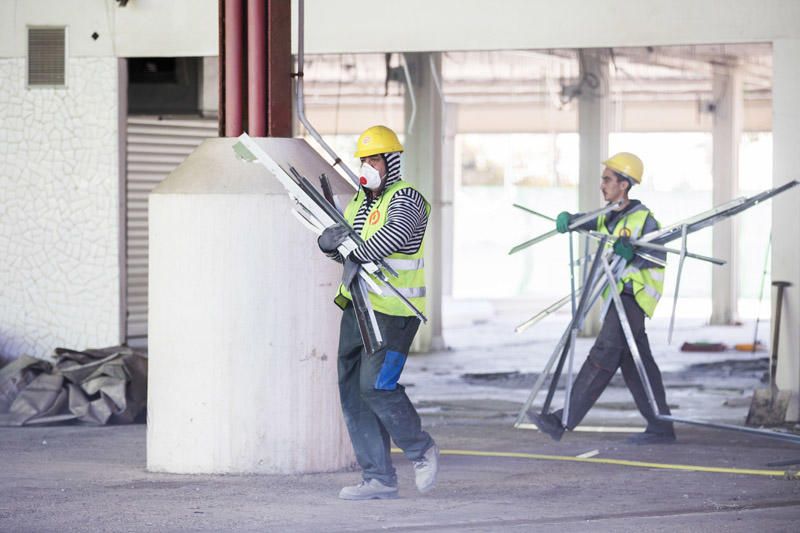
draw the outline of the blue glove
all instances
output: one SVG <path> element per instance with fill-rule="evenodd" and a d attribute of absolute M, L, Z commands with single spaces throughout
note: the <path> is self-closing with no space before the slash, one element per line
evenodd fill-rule
<path fill-rule="evenodd" d="M 634 247 L 631 243 L 629 237 L 620 237 L 614 242 L 613 249 L 615 254 L 623 258 L 628 263 L 633 259 L 634 255 Z"/>
<path fill-rule="evenodd" d="M 571 216 L 570 212 L 564 211 L 557 216 L 556 221 L 556 228 L 559 233 L 565 233 L 569 231 L 569 227 Z"/>

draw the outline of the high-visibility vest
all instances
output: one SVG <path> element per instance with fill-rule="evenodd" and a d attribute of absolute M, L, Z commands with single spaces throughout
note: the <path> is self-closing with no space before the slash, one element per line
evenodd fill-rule
<path fill-rule="evenodd" d="M 392 253 L 384 261 L 398 273 L 398 277 L 387 276 L 392 285 L 421 312 L 425 313 L 426 293 L 424 263 L 424 240 L 415 254 Z M 388 186 L 370 212 L 359 234 L 367 242 L 385 224 L 391 199 L 398 191 L 412 186 L 407 182 L 401 180 Z M 376 294 L 368 284 L 368 296 L 375 311 L 394 316 L 414 316 L 414 312 L 407 307 L 401 299 L 387 289 L 383 289 L 383 294 Z M 362 187 L 345 209 L 344 216 L 347 222 L 352 225 L 366 194 Z M 352 298 L 349 289 L 340 284 L 334 302 L 343 309 Z M 426 214 L 430 214 L 430 205 L 425 201 Z M 381 282 L 373 277 L 378 286 L 383 286 Z"/>
<path fill-rule="evenodd" d="M 618 292 L 622 292 L 626 282 L 631 284 L 636 302 L 648 316 L 652 317 L 659 299 L 663 293 L 664 275 L 665 268 L 661 267 L 646 268 L 642 269 L 635 267 L 632 262 L 625 267 L 621 274 L 617 287 Z M 626 235 L 633 239 L 641 237 L 646 219 L 650 212 L 646 207 L 640 204 L 616 223 L 613 234 L 619 236 Z M 597 221 L 597 231 L 606 234 L 610 234 L 605 225 L 606 215 L 602 214 Z M 608 298 L 608 287 L 603 292 L 603 298 Z"/>

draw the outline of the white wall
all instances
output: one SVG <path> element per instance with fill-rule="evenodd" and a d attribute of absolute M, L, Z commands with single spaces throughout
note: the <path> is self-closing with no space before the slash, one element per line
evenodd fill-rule
<path fill-rule="evenodd" d="M 118 177 L 117 140 L 118 136 L 117 59 L 109 58 L 70 58 L 67 64 L 67 87 L 63 89 L 26 89 L 26 63 L 24 59 L 0 59 L 0 230 L 0 355 L 13 358 L 22 353 L 45 356 L 56 346 L 79 348 L 113 345 L 119 342 Z"/>
<path fill-rule="evenodd" d="M 485 0 L 373 0 L 368 6 L 357 0 L 306 0 L 305 5 L 305 44 L 307 53 L 350 53 L 363 52 L 531 49 L 721 43 L 763 42 L 800 36 L 800 2 L 793 0 L 600 0 L 592 2 L 584 0 L 504 0 L 496 3 Z M 112 54 L 121 57 L 169 56 L 212 56 L 218 53 L 218 0 L 133 0 L 121 9 L 114 0 L 0 0 L 0 57 L 22 57 L 25 47 L 25 36 L 18 23 L 55 24 L 70 20 L 72 56 Z M 296 51 L 296 4 L 294 0 L 292 31 Z M 392 21 L 384 24 L 363 24 L 366 14 L 371 19 Z M 101 34 L 100 40 L 92 41 L 89 36 L 94 30 Z M 114 41 L 104 38 L 110 29 L 115 35 Z"/>
<path fill-rule="evenodd" d="M 123 8 L 114 7 L 115 33 L 115 53 L 120 57 L 185 56 L 216 56 L 218 52 L 218 0 L 132 0 Z M 115 5 L 114 0 L 106 0 Z"/>
<path fill-rule="evenodd" d="M 26 25 L 52 25 L 68 27 L 68 50 L 71 57 L 113 56 L 118 57 L 195 56 L 215 56 L 218 52 L 218 0 L 132 0 L 124 7 L 120 7 L 115 0 L 0 0 L 0 57 L 24 57 L 27 49 Z M 90 37 L 95 31 L 100 35 L 96 41 Z"/>
<path fill-rule="evenodd" d="M 111 29 L 113 25 L 113 10 L 116 3 L 112 0 L 71 0 L 67 1 L 49 0 L 0 0 L 0 57 L 25 57 L 27 52 L 27 26 L 67 26 L 67 49 L 69 57 L 104 57 L 113 55 L 113 42 Z M 95 32 L 100 36 L 95 41 L 91 35 Z"/>
<path fill-rule="evenodd" d="M 763 42 L 800 35 L 800 2 L 793 0 L 562 0 L 504 0 L 497 2 L 482 0 L 374 0 L 367 6 L 360 0 L 306 0 L 306 53 L 529 49 L 718 43 Z M 366 18 L 386 23 L 364 23 Z"/>

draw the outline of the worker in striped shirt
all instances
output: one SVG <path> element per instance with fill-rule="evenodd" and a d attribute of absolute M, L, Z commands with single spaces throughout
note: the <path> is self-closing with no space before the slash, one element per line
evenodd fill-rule
<path fill-rule="evenodd" d="M 370 355 L 365 348 L 358 327 L 349 287 L 341 283 L 334 301 L 343 309 L 338 354 L 339 391 L 344 417 L 362 474 L 362 482 L 343 488 L 338 497 L 349 500 L 380 499 L 398 497 L 397 476 L 390 457 L 390 438 L 414 465 L 416 487 L 424 494 L 433 488 L 438 470 L 439 449 L 430 435 L 422 429 L 419 416 L 398 380 L 420 321 L 399 297 L 385 290 L 382 295 L 370 291 L 368 296 L 385 342 L 380 350 Z M 347 237 L 349 228 L 337 225 L 326 228 L 318 242 L 321 250 L 337 261 L 361 263 L 383 260 L 399 274 L 391 283 L 424 314 L 425 306 L 424 237 L 430 211 L 430 205 L 415 188 L 401 178 L 401 155 L 403 148 L 395 133 L 384 125 L 368 128 L 359 138 L 355 155 L 361 160 L 361 187 L 345 209 L 344 218 L 365 241 L 345 258 L 336 249 Z"/>

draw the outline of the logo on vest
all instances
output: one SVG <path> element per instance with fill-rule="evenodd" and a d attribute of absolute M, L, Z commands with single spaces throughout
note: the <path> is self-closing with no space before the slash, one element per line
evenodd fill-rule
<path fill-rule="evenodd" d="M 380 218 L 380 213 L 377 209 L 370 214 L 368 221 L 370 225 L 375 225 L 379 222 Z"/>
<path fill-rule="evenodd" d="M 632 233 L 630 229 L 626 227 L 622 228 L 619 234 L 622 237 L 631 237 Z"/>

